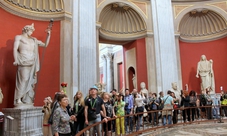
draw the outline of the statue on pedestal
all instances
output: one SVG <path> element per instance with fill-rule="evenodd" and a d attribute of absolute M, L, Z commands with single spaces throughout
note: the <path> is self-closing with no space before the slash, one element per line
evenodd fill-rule
<path fill-rule="evenodd" d="M 198 79 L 200 75 L 201 81 L 201 91 L 215 91 L 214 75 L 213 68 L 213 61 L 211 60 L 207 60 L 205 55 L 202 55 L 200 60 L 197 65 L 197 72 L 196 76 Z"/>
<path fill-rule="evenodd" d="M 13 65 L 14 65 L 18 67 L 16 77 L 16 85 L 14 97 L 14 105 L 17 106 L 22 104 L 33 105 L 33 101 L 35 92 L 34 91 L 35 85 L 37 81 L 37 72 L 38 72 L 40 68 L 39 59 L 38 46 L 40 46 L 47 47 L 49 43 L 50 39 L 50 34 L 51 30 L 50 29 L 48 30 L 47 28 L 47 35 L 46 42 L 44 43 L 31 36 L 35 29 L 33 24 L 29 25 L 26 25 L 22 30 L 22 34 L 15 37 L 15 39 L 13 51 L 14 59 Z"/>
<path fill-rule="evenodd" d="M 175 95 L 177 100 L 178 100 L 179 105 L 181 101 L 181 95 L 180 97 L 181 93 L 181 92 L 182 91 L 178 90 L 177 86 L 177 82 L 173 82 L 171 83 L 172 87 L 170 90 L 172 93 L 173 91 Z"/>
<path fill-rule="evenodd" d="M 3 98 L 3 94 L 1 88 L 0 89 L 0 104 L 2 103 L 4 96 Z"/>

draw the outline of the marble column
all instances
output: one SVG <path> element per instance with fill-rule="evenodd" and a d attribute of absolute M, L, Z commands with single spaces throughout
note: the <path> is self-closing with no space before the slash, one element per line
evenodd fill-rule
<path fill-rule="evenodd" d="M 77 56 L 76 55 L 73 51 L 73 45 L 72 41 L 73 35 L 73 31 L 72 27 L 73 21 L 72 17 L 73 5 L 73 0 L 66 0 L 68 1 L 64 1 L 65 11 L 65 19 L 61 21 L 61 27 L 60 38 L 61 36 L 60 43 L 60 83 L 62 82 L 66 82 L 68 85 L 66 89 L 66 92 L 68 96 L 69 96 L 71 100 L 70 102 L 73 102 L 73 94 L 76 94 L 74 93 L 73 92 L 73 85 L 74 85 L 73 81 L 75 81 L 75 78 L 73 78 L 73 71 L 76 70 L 74 66 L 73 68 L 73 57 Z M 59 88 L 61 89 L 60 85 L 59 83 Z"/>
<path fill-rule="evenodd" d="M 156 80 L 157 92 L 163 91 L 165 92 L 169 89 L 171 88 L 171 83 L 175 81 L 175 82 L 179 82 L 179 78 L 177 66 L 177 60 L 176 47 L 174 33 L 173 17 L 171 0 L 151 0 L 152 18 L 154 37 L 154 48 L 155 62 L 156 76 Z"/>
<path fill-rule="evenodd" d="M 103 61 L 102 60 L 103 64 L 103 83 L 106 84 L 107 82 L 107 59 L 105 55 L 101 55 L 103 56 L 101 57 Z"/>
<path fill-rule="evenodd" d="M 96 1 L 86 0 L 74 0 L 73 3 L 73 57 L 73 64 L 70 66 L 73 66 L 73 73 L 72 77 L 73 83 L 73 89 L 80 90 L 84 93 L 84 96 L 88 94 L 88 92 L 89 88 L 98 82 L 99 75 L 98 62 L 98 54 L 97 49 L 98 51 L 97 39 L 96 18 Z"/>
<path fill-rule="evenodd" d="M 107 66 L 106 64 L 107 72 L 107 77 L 106 75 L 107 79 L 106 86 L 106 91 L 108 92 L 112 91 L 113 87 L 113 54 L 111 53 L 107 53 L 106 56 L 106 62 Z"/>
<path fill-rule="evenodd" d="M 153 35 L 148 35 L 148 38 L 147 36 L 145 40 L 146 42 L 146 50 L 147 70 L 148 82 L 147 87 L 149 91 L 154 92 L 158 89 L 157 88 L 156 83 L 157 85 L 156 78 L 156 74 L 155 59 L 155 54 L 154 43 L 154 39 Z"/>

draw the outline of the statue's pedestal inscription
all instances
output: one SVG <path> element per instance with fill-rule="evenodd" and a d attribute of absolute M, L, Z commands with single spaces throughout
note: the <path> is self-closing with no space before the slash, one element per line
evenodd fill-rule
<path fill-rule="evenodd" d="M 42 107 L 35 107 L 31 108 L 24 108 L 20 109 L 12 108 L 7 108 L 3 109 L 3 113 L 5 114 L 4 135 L 7 136 L 43 136 L 42 130 L 43 118 Z M 7 116 L 10 116 L 14 118 L 13 120 L 8 119 Z"/>

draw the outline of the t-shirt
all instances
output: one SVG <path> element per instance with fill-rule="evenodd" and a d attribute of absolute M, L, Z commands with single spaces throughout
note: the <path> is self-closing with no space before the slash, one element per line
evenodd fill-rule
<path fill-rule="evenodd" d="M 164 103 L 164 105 L 169 104 L 171 105 L 173 100 L 173 98 L 171 96 L 167 95 L 162 98 L 162 99 Z M 167 99 L 167 97 L 168 97 L 168 98 Z"/>
<path fill-rule="evenodd" d="M 98 96 L 95 98 L 91 98 L 93 97 L 88 98 L 85 102 L 85 106 L 88 106 L 88 110 L 93 110 L 91 109 L 96 110 L 96 114 L 99 114 L 101 109 L 102 104 L 104 103 L 102 99 Z"/>
<path fill-rule="evenodd" d="M 112 111 L 113 107 L 111 103 L 112 102 L 106 101 L 108 102 L 104 102 L 104 106 L 106 111 L 106 116 L 108 117 L 112 117 L 112 113 L 113 115 Z"/>
<path fill-rule="evenodd" d="M 126 102 L 122 101 L 118 104 L 118 101 L 116 101 L 114 105 L 116 108 L 116 115 L 119 116 L 124 116 L 125 114 L 124 105 L 125 107 L 125 103 Z"/>

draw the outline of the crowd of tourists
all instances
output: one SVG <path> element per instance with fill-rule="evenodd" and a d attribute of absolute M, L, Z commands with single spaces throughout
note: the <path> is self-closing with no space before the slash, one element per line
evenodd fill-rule
<path fill-rule="evenodd" d="M 222 91 L 220 98 L 216 97 L 212 99 L 209 91 L 202 91 L 202 95 L 197 95 L 196 91 L 181 91 L 181 93 L 178 97 L 173 91 L 168 91 L 165 96 L 162 91 L 158 94 L 150 92 L 147 94 L 139 92 L 135 89 L 131 91 L 128 89 L 118 91 L 114 88 L 110 93 L 104 92 L 98 95 L 98 88 L 94 86 L 89 89 L 89 95 L 84 94 L 79 90 L 74 97 L 74 102 L 72 106 L 70 106 L 68 98 L 64 91 L 56 93 L 52 103 L 50 96 L 44 99 L 45 104 L 43 108 L 44 116 L 43 126 L 44 136 L 74 136 L 86 127 L 101 121 L 103 121 L 103 123 L 91 128 L 89 132 L 90 136 L 96 135 L 101 136 L 101 135 L 106 136 L 111 135 L 111 133 L 115 133 L 117 135 L 124 135 L 135 131 L 139 131 L 141 126 L 145 122 L 154 126 L 178 123 L 178 115 L 182 116 L 184 122 L 192 122 L 196 119 L 201 118 L 211 119 L 216 116 L 217 118 L 222 110 L 224 115 L 227 116 L 227 107 L 219 107 L 220 104 L 226 105 L 227 95 Z M 116 119 L 110 121 L 111 117 Z M 214 108 L 210 107 L 212 104 Z"/>

